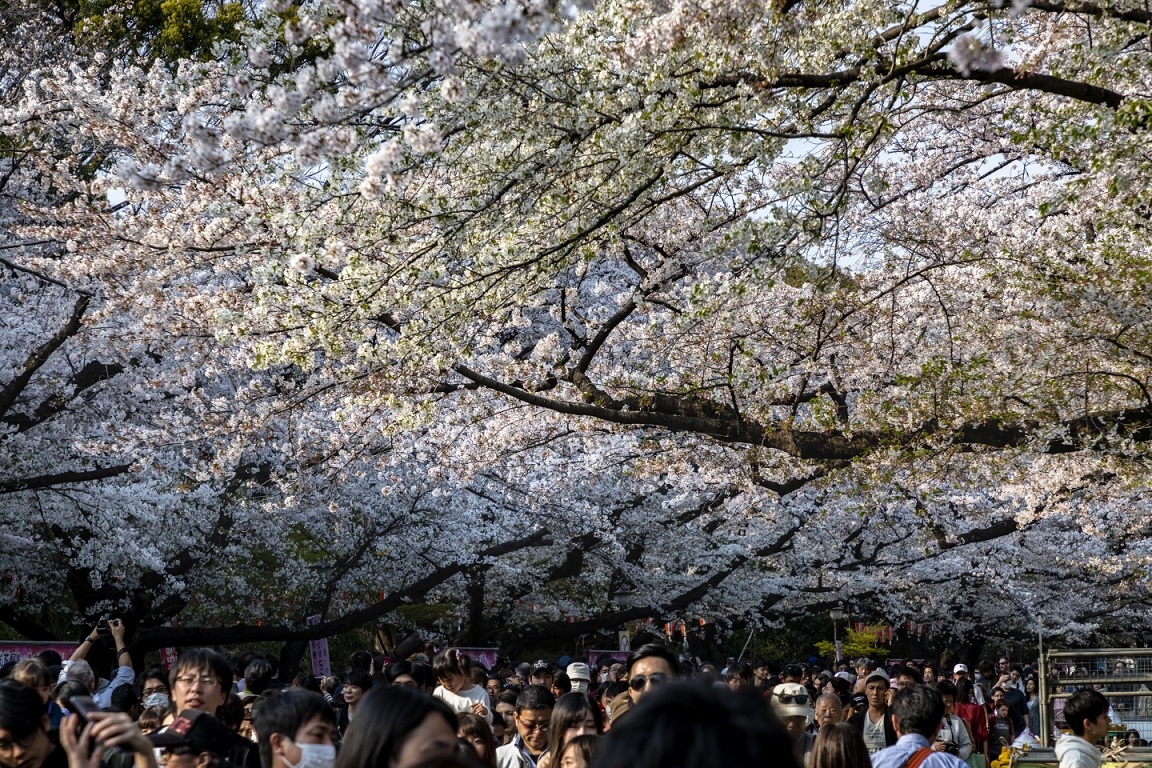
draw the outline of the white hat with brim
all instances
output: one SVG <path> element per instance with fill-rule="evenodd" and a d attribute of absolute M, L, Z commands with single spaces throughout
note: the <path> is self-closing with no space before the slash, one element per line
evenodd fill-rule
<path fill-rule="evenodd" d="M 812 709 L 808 705 L 810 697 L 809 691 L 802 684 L 794 683 L 783 683 L 778 685 L 773 689 L 771 698 L 773 709 L 776 715 L 781 718 L 802 716 L 806 717 L 812 713 Z M 786 702 L 782 701 L 782 697 L 795 697 Z M 799 701 L 795 700 L 804 697 Z"/>

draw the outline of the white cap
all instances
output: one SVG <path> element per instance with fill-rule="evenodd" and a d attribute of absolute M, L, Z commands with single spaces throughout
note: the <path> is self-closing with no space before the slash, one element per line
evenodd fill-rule
<path fill-rule="evenodd" d="M 578 680 L 591 681 L 591 676 L 590 667 L 586 664 L 581 662 L 573 662 L 567 666 L 566 672 L 569 678 L 574 681 Z"/>
<path fill-rule="evenodd" d="M 781 718 L 788 717 L 808 716 L 813 712 L 809 704 L 811 697 L 807 688 L 800 683 L 781 683 L 773 689 L 771 697 L 772 706 L 776 715 Z"/>

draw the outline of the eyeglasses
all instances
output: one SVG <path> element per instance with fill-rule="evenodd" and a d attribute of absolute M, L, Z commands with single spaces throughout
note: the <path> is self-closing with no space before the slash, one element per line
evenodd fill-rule
<path fill-rule="evenodd" d="M 663 673 L 654 673 L 648 676 L 640 675 L 632 677 L 629 682 L 629 685 L 632 690 L 638 692 L 644 689 L 648 685 L 657 686 L 667 682 L 667 675 Z"/>
<path fill-rule="evenodd" d="M 155 687 L 143 689 L 141 693 L 143 698 L 159 693 L 166 694 L 170 691 L 167 686 L 155 686 Z"/>
<path fill-rule="evenodd" d="M 18 746 L 22 752 L 31 748 L 36 738 L 40 731 L 35 731 L 22 739 L 10 739 L 0 740 L 0 754 L 10 755 L 14 753 Z"/>
<path fill-rule="evenodd" d="M 803 705 L 807 704 L 809 697 L 807 693 L 799 694 L 772 693 L 782 704 L 794 704 Z"/>
<path fill-rule="evenodd" d="M 175 678 L 176 682 L 181 683 L 187 686 L 192 686 L 198 682 L 205 687 L 211 687 L 219 684 L 219 680 L 211 676 L 187 675 L 183 675 Z"/>
<path fill-rule="evenodd" d="M 548 730 L 550 723 L 548 720 L 543 720 L 537 721 L 522 719 L 518 719 L 518 724 L 525 730 L 531 732 L 538 732 Z"/>

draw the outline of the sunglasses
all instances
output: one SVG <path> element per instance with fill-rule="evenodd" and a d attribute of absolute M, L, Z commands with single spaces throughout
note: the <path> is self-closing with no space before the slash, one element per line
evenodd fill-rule
<path fill-rule="evenodd" d="M 803 705 L 807 704 L 809 698 L 808 694 L 785 694 L 775 693 L 774 696 L 783 704 L 794 704 Z"/>
<path fill-rule="evenodd" d="M 655 673 L 648 676 L 638 675 L 630 679 L 629 684 L 631 689 L 638 692 L 642 690 L 649 684 L 654 686 L 662 684 L 667 681 L 667 675 L 663 673 Z"/>

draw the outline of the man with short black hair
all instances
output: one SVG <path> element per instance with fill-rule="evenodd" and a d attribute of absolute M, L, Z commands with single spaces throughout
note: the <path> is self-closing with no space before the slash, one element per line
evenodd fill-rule
<path fill-rule="evenodd" d="M 933 747 L 931 743 L 938 733 L 946 709 L 938 691 L 918 683 L 902 689 L 894 695 L 890 711 L 890 719 L 898 738 L 895 744 L 872 755 L 872 768 L 903 768 L 911 763 L 924 768 L 967 768 L 967 764 L 941 746 Z"/>
<path fill-rule="evenodd" d="M 780 673 L 780 683 L 793 683 L 802 684 L 805 673 L 804 669 L 801 665 L 793 663 L 785 666 Z"/>
<path fill-rule="evenodd" d="M 262 768 L 330 768 L 335 762 L 337 734 L 335 714 L 322 695 L 302 688 L 290 688 L 285 690 L 267 692 L 253 712 L 252 719 L 257 737 Z"/>
<path fill-rule="evenodd" d="M 496 749 L 496 757 L 498 768 L 536 768 L 537 762 L 548 747 L 550 721 L 556 699 L 546 687 L 538 685 L 529 685 L 517 697 L 513 718 L 517 733 L 510 743 Z"/>
<path fill-rule="evenodd" d="M 57 731 L 49 731 L 49 720 L 43 701 L 36 690 L 14 680 L 0 680 L 0 767 L 5 768 L 68 768 L 67 755 L 60 746 Z"/>
<path fill-rule="evenodd" d="M 922 676 L 914 667 L 908 666 L 901 666 L 896 669 L 893 675 L 895 681 L 893 688 L 897 690 L 919 684 L 923 684 L 923 680 Z"/>
<path fill-rule="evenodd" d="M 1100 752 L 1094 743 L 1106 737 L 1110 728 L 1109 706 L 1107 698 L 1094 689 L 1089 688 L 1078 691 L 1068 698 L 1063 710 L 1065 718 L 1073 733 L 1064 733 L 1056 742 L 1055 753 L 1059 761 L 1059 768 L 1098 768 L 1102 760 Z"/>
<path fill-rule="evenodd" d="M 231 668 L 226 659 L 211 649 L 201 648 L 192 648 L 180 654 L 176 663 L 169 672 L 171 699 L 177 713 L 192 708 L 215 716 L 234 686 Z"/>
<path fill-rule="evenodd" d="M 530 685 L 540 685 L 546 688 L 551 688 L 554 676 L 551 666 L 546 660 L 538 660 L 531 671 L 530 680 Z"/>
<path fill-rule="evenodd" d="M 634 707 L 653 687 L 676 680 L 678 676 L 679 663 L 675 655 L 665 646 L 655 643 L 648 643 L 630 653 L 627 664 L 629 688 L 629 697 Z"/>
<path fill-rule="evenodd" d="M 258 657 L 249 663 L 244 672 L 244 690 L 237 694 L 241 700 L 257 699 L 267 691 L 273 675 L 273 666 L 266 658 Z"/>

